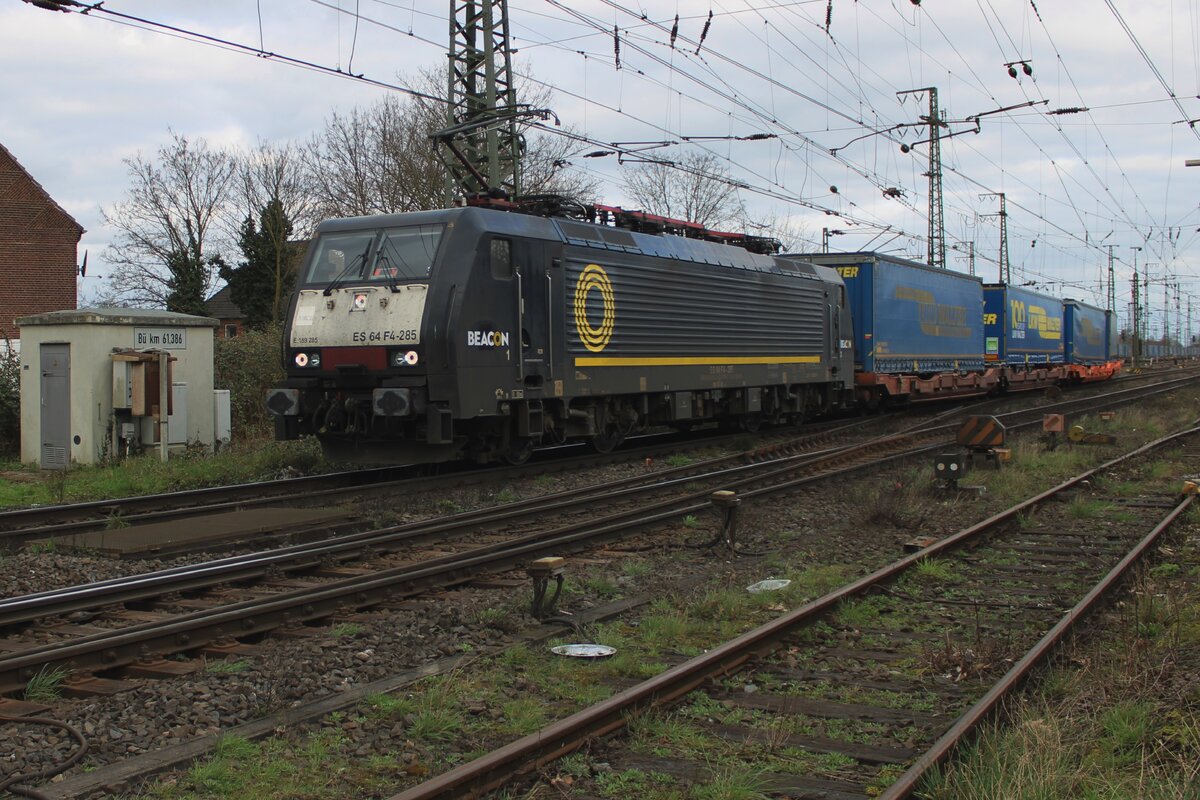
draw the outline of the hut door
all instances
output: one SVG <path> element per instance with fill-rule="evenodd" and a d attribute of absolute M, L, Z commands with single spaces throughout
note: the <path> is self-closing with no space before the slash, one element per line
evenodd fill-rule
<path fill-rule="evenodd" d="M 66 344 L 45 344 L 40 346 L 41 383 L 40 388 L 41 442 L 40 465 L 42 469 L 66 469 L 68 464 L 70 429 L 70 346 Z"/>

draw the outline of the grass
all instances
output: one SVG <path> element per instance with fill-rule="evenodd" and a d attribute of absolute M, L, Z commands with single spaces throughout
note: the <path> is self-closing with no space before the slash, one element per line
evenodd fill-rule
<path fill-rule="evenodd" d="M 1187 519 L 1185 533 L 1169 546 L 1170 560 L 1145 569 L 1131 579 L 1125 599 L 1095 622 L 1088 638 L 1078 638 L 1066 657 L 1040 675 L 1035 685 L 1009 704 L 1003 721 L 987 725 L 973 744 L 926 779 L 917 794 L 935 800 L 1082 798 L 1089 800 L 1200 798 L 1200 691 L 1194 678 L 1200 644 L 1200 547 L 1196 516 Z M 1152 466 L 1141 473 L 1147 483 L 1160 479 L 1172 469 Z M 1146 492 L 1146 482 L 1139 488 L 1124 483 L 1122 493 Z"/>
<path fill-rule="evenodd" d="M 214 455 L 184 456 L 162 463 L 156 453 L 133 457 L 109 464 L 89 465 L 73 465 L 70 470 L 51 471 L 48 475 L 29 465 L 14 465 L 14 469 L 28 472 L 37 479 L 28 481 L 0 481 L 0 508 L 21 507 L 40 504 L 89 501 L 159 493 L 194 488 L 242 483 L 273 478 L 284 470 L 314 473 L 330 469 L 315 439 L 283 442 L 267 441 L 242 441 Z"/>
<path fill-rule="evenodd" d="M 365 629 L 363 625 L 356 623 L 347 622 L 345 623 L 340 623 L 334 626 L 331 631 L 331 635 L 337 638 L 348 638 L 360 635 Z"/>
<path fill-rule="evenodd" d="M 917 561 L 912 570 L 913 579 L 921 582 L 944 583 L 953 583 L 959 580 L 949 561 L 937 558 L 922 558 Z"/>
<path fill-rule="evenodd" d="M 232 660 L 227 660 L 215 661 L 207 664 L 205 670 L 210 673 L 221 674 L 235 674 L 243 672 L 250 668 L 250 663 L 244 659 Z"/>
<path fill-rule="evenodd" d="M 32 702 L 52 702 L 60 698 L 61 691 L 61 684 L 70 674 L 70 670 L 62 667 L 51 669 L 47 664 L 28 681 L 24 693 L 25 699 Z"/>

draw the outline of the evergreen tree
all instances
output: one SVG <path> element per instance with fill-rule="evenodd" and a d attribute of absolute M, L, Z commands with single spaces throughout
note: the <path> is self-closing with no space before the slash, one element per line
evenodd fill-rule
<path fill-rule="evenodd" d="M 169 252 L 166 259 L 169 276 L 166 281 L 166 309 L 172 312 L 206 316 L 205 295 L 212 270 L 222 268 L 224 261 L 218 256 L 204 256 L 190 221 L 185 224 L 187 241 Z"/>
<path fill-rule="evenodd" d="M 274 197 L 261 209 L 257 226 L 252 216 L 248 216 L 240 228 L 239 246 L 245 259 L 235 269 L 223 264 L 220 268 L 220 276 L 229 285 L 232 302 L 244 313 L 247 327 L 259 330 L 282 318 L 294 283 L 297 247 L 289 241 L 293 227 L 280 200 Z"/>

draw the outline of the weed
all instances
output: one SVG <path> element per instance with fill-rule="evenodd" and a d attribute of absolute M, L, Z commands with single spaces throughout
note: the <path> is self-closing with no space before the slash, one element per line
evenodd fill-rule
<path fill-rule="evenodd" d="M 740 768 L 713 774 L 705 785 L 695 787 L 690 796 L 696 800 L 768 800 L 769 796 L 764 790 L 765 783 L 759 770 Z"/>
<path fill-rule="evenodd" d="M 506 627 L 505 624 L 510 618 L 511 610 L 506 608 L 498 607 L 486 607 L 475 612 L 475 620 L 477 623 L 491 627 Z"/>
<path fill-rule="evenodd" d="M 1119 703 L 1101 715 L 1099 722 L 1104 733 L 1099 745 L 1106 749 L 1113 765 L 1119 767 L 1128 766 L 1141 759 L 1141 750 L 1150 739 L 1152 728 L 1153 707 L 1144 703 Z"/>
<path fill-rule="evenodd" d="M 632 797 L 645 796 L 655 789 L 674 782 L 672 777 L 664 774 L 631 769 L 620 772 L 613 772 L 603 773 L 597 776 L 596 781 L 602 796 L 616 800 L 626 800 Z"/>
<path fill-rule="evenodd" d="M 1106 502 L 1076 495 L 1068 504 L 1067 511 L 1070 516 L 1076 519 L 1093 519 L 1110 516 L 1111 506 Z"/>
<path fill-rule="evenodd" d="M 1155 579 L 1161 580 L 1173 578 L 1180 574 L 1181 568 L 1179 564 L 1167 562 L 1157 565 L 1150 570 L 1150 576 Z"/>
<path fill-rule="evenodd" d="M 646 646 L 655 649 L 662 649 L 678 646 L 682 641 L 688 632 L 690 627 L 686 616 L 678 611 L 673 613 L 652 615 L 643 617 L 640 625 L 641 637 Z"/>
<path fill-rule="evenodd" d="M 901 529 L 915 528 L 926 517 L 924 505 L 914 489 L 914 483 L 897 480 L 890 485 L 881 487 L 873 492 L 864 505 L 867 522 L 876 525 L 888 524 Z"/>
<path fill-rule="evenodd" d="M 868 597 L 861 599 L 844 600 L 839 604 L 836 617 L 841 624 L 853 628 L 861 628 L 873 626 L 886 602 L 881 597 Z"/>
<path fill-rule="evenodd" d="M 536 731 L 542 728 L 546 721 L 547 715 L 547 709 L 545 705 L 538 697 L 526 697 L 512 700 L 502 705 L 504 728 L 513 735 L 522 736 Z"/>
<path fill-rule="evenodd" d="M 51 554 L 58 552 L 58 545 L 56 540 L 52 538 L 44 540 L 36 540 L 29 543 L 26 548 L 28 552 L 36 554 L 40 553 Z"/>
<path fill-rule="evenodd" d="M 693 529 L 698 528 L 700 525 L 698 518 L 694 515 L 689 514 L 683 518 L 682 523 L 686 528 Z"/>
<path fill-rule="evenodd" d="M 441 513 L 451 515 L 461 513 L 464 509 L 459 503 L 452 499 L 444 498 L 436 501 L 436 507 Z"/>
<path fill-rule="evenodd" d="M 586 579 L 583 584 L 584 589 L 590 594 L 602 597 L 611 597 L 617 595 L 620 589 L 613 581 L 606 577 L 602 576 L 594 576 Z"/>
<path fill-rule="evenodd" d="M 131 525 L 121 514 L 119 510 L 117 510 L 107 516 L 105 522 L 105 528 L 108 530 L 115 530 L 127 528 Z"/>
<path fill-rule="evenodd" d="M 625 576 L 632 578 L 639 578 L 647 575 L 651 573 L 653 568 L 649 561 L 642 559 L 626 561 L 623 566 L 622 571 Z"/>
<path fill-rule="evenodd" d="M 25 699 L 34 702 L 49 702 L 59 699 L 62 682 L 71 674 L 69 669 L 61 667 L 51 669 L 48 665 L 44 665 L 37 674 L 32 677 L 27 684 L 24 693 Z"/>
<path fill-rule="evenodd" d="M 495 499 L 496 503 L 501 504 L 506 504 L 516 502 L 521 498 L 519 496 L 513 489 L 506 487 L 496 494 Z"/>
<path fill-rule="evenodd" d="M 391 694 L 375 694 L 368 696 L 365 700 L 369 715 L 382 718 L 400 716 L 408 712 L 412 706 L 411 700 Z"/>
<path fill-rule="evenodd" d="M 357 623 L 346 622 L 335 625 L 330 633 L 335 637 L 340 638 L 348 638 L 360 635 L 364 630 L 364 626 Z"/>
<path fill-rule="evenodd" d="M 406 717 L 409 721 L 408 735 L 415 739 L 430 742 L 447 742 L 453 740 L 466 725 L 458 692 L 467 689 L 455 676 L 444 676 L 422 682 L 418 687 L 421 691 L 411 696 L 411 708 Z"/>
<path fill-rule="evenodd" d="M 243 672 L 251 667 L 249 662 L 243 659 L 233 660 L 216 661 L 207 664 L 206 669 L 207 672 L 219 674 L 234 674 Z"/>
<path fill-rule="evenodd" d="M 944 559 L 932 558 L 922 558 L 917 561 L 913 568 L 913 574 L 919 579 L 940 583 L 953 583 L 958 581 L 958 577 L 953 570 L 949 562 Z"/>
<path fill-rule="evenodd" d="M 668 466 L 675 468 L 686 466 L 694 462 L 693 461 L 692 457 L 681 454 L 673 454 L 675 455 L 668 456 L 665 461 Z"/>

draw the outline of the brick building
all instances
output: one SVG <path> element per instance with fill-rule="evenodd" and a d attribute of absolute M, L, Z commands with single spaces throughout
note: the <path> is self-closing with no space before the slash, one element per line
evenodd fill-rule
<path fill-rule="evenodd" d="M 232 300 L 229 286 L 225 286 L 206 301 L 205 306 L 208 316 L 219 319 L 219 325 L 216 334 L 218 338 L 232 338 L 245 333 L 245 315 L 241 310 Z"/>
<path fill-rule="evenodd" d="M 0 288 L 0 343 L 6 338 L 13 340 L 20 336 L 14 318 L 77 307 L 77 246 L 84 230 L 63 208 L 59 206 L 4 146 L 0 144 Z"/>

